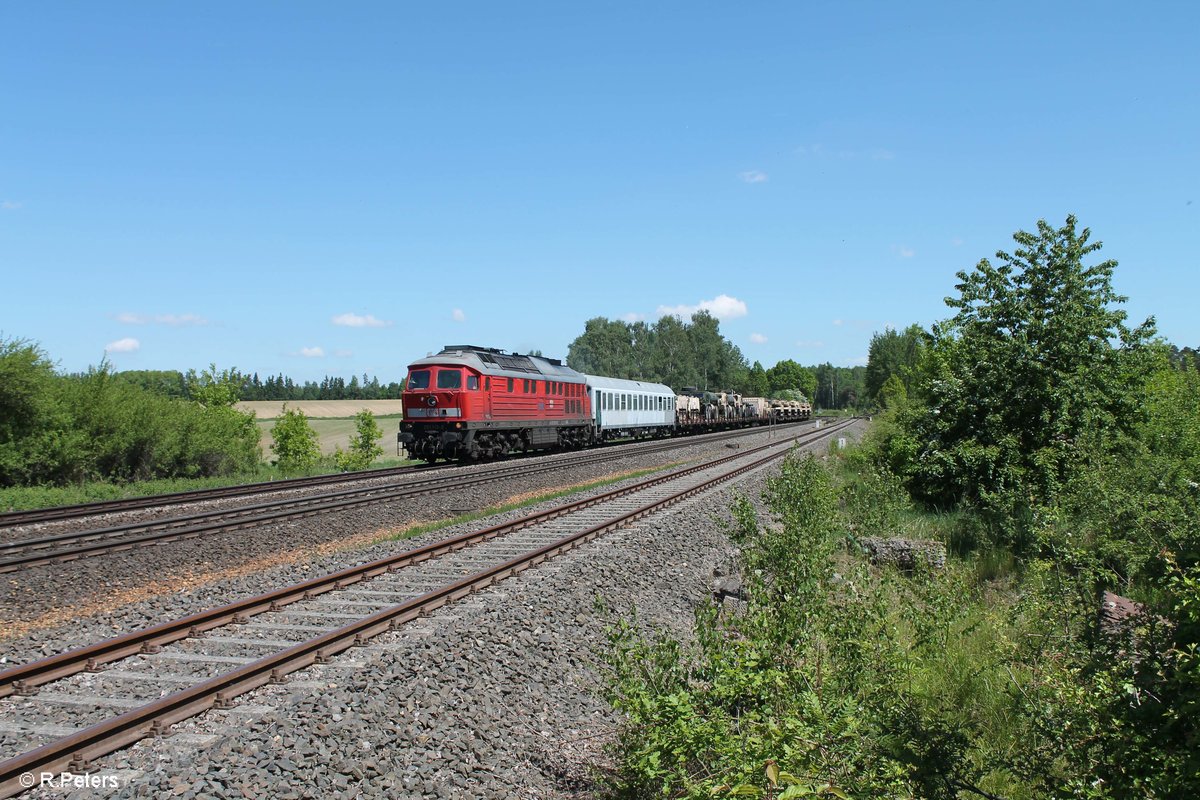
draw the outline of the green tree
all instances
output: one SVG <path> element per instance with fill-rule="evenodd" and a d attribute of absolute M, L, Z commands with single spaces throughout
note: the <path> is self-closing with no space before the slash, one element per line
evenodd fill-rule
<path fill-rule="evenodd" d="M 882 408 L 893 409 L 904 406 L 907 401 L 907 391 L 904 383 L 898 374 L 891 374 L 877 393 L 877 400 Z"/>
<path fill-rule="evenodd" d="M 775 393 L 787 390 L 798 390 L 804 393 L 807 399 L 813 400 L 817 382 L 813 371 L 790 359 L 779 362 L 766 372 L 771 393 Z"/>
<path fill-rule="evenodd" d="M 0 487 L 43 482 L 57 482 L 74 476 L 78 466 L 80 436 L 60 398 L 61 379 L 56 376 L 52 362 L 36 344 L 24 339 L 0 339 Z"/>
<path fill-rule="evenodd" d="M 320 457 L 317 433 L 309 424 L 306 415 L 300 409 L 289 409 L 285 403 L 282 415 L 277 420 L 272 430 L 273 441 L 271 448 L 276 455 L 278 468 L 286 474 L 292 474 L 312 471 Z"/>
<path fill-rule="evenodd" d="M 245 378 L 235 369 L 218 370 L 215 363 L 210 363 L 209 367 L 198 374 L 194 369 L 189 370 L 185 378 L 188 396 L 205 407 L 231 407 L 237 403 L 240 397 Z"/>
<path fill-rule="evenodd" d="M 656 380 L 677 389 L 698 384 L 694 356 L 686 327 L 680 319 L 672 315 L 665 315 L 657 320 L 653 327 L 654 333 L 654 344 L 650 361 L 650 371 Z"/>
<path fill-rule="evenodd" d="M 1040 220 L 1035 234 L 1019 230 L 1013 237 L 1019 247 L 1012 253 L 997 252 L 997 266 L 985 258 L 970 272 L 959 272 L 958 296 L 945 299 L 957 315 L 933 327 L 931 367 L 921 388 L 929 409 L 911 421 L 910 430 L 925 445 L 914 466 L 914 487 L 927 498 L 948 506 L 963 498 L 998 507 L 1031 509 L 1052 501 L 1081 458 L 1084 442 L 1115 441 L 1113 434 L 1129 431 L 1135 420 L 1138 391 L 1152 365 L 1152 354 L 1146 345 L 1154 330 L 1152 318 L 1131 330 L 1119 305 L 1127 301 L 1111 288 L 1115 261 L 1084 263 L 1102 244 L 1090 242 L 1090 230 L 1077 231 L 1074 215 L 1059 230 Z"/>
<path fill-rule="evenodd" d="M 719 330 L 719 321 L 707 311 L 698 311 L 691 316 L 691 324 L 687 328 L 697 370 L 697 388 L 716 391 L 725 388 L 718 383 L 724 372 L 722 361 L 726 354 L 723 345 L 723 339 Z"/>
<path fill-rule="evenodd" d="M 609 320 L 603 317 L 597 317 L 587 321 L 584 332 L 572 342 L 568 349 L 567 363 L 572 368 L 584 373 L 622 378 L 628 377 L 631 371 L 633 354 L 631 333 L 627 324 L 618 320 Z"/>
<path fill-rule="evenodd" d="M 922 354 L 925 334 L 919 326 L 911 325 L 900 333 L 888 327 L 883 333 L 874 333 L 869 346 L 865 377 L 865 390 L 868 397 L 877 400 L 884 385 L 891 376 L 896 376 L 902 381 L 906 391 L 911 389 L 917 366 Z"/>
<path fill-rule="evenodd" d="M 181 398 L 186 396 L 185 376 L 177 370 L 133 370 L 119 372 L 114 375 L 117 379 L 131 383 L 147 390 L 166 397 Z"/>
<path fill-rule="evenodd" d="M 370 409 L 365 409 L 356 414 L 356 431 L 349 441 L 349 450 L 344 452 L 339 449 L 335 455 L 335 459 L 339 468 L 345 471 L 365 469 L 385 450 L 377 443 L 383 433 Z"/>
<path fill-rule="evenodd" d="M 748 371 L 747 377 L 746 392 L 749 396 L 764 397 L 770 392 L 770 385 L 767 373 L 760 362 L 755 361 Z"/>

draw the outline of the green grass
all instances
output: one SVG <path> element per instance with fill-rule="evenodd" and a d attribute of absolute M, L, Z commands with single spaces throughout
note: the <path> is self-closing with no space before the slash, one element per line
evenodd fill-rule
<path fill-rule="evenodd" d="M 414 538 L 423 534 L 461 524 L 473 522 L 490 516 L 520 509 L 628 480 L 666 471 L 680 466 L 685 462 L 674 462 L 659 467 L 649 468 L 618 476 L 598 480 L 565 489 L 538 494 L 522 500 L 493 506 L 457 515 L 453 517 L 415 525 L 394 534 L 380 538 L 378 542 L 396 541 Z"/>
<path fill-rule="evenodd" d="M 37 487 L 17 487 L 0 489 L 0 511 L 20 511 L 100 501 L 117 500 L 186 491 L 227 487 L 299 476 L 286 476 L 273 467 L 263 463 L 257 471 L 238 475 L 190 479 L 180 478 L 128 483 L 94 482 L 64 487 L 41 486 Z M 385 456 L 372 463 L 372 469 L 409 465 L 417 462 Z M 322 463 L 311 475 L 338 473 L 330 460 L 323 459 Z"/>

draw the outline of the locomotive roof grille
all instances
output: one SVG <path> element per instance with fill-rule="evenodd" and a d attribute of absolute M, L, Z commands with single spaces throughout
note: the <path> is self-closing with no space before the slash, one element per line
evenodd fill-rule
<path fill-rule="evenodd" d="M 441 354 L 446 354 L 454 352 L 472 352 L 478 355 L 483 362 L 493 364 L 503 369 L 522 372 L 541 374 L 542 370 L 534 363 L 531 356 L 515 354 L 508 354 L 497 348 L 487 348 L 471 345 L 444 346 Z M 554 366 L 562 366 L 562 362 L 557 359 L 548 358 L 539 356 L 538 358 Z"/>

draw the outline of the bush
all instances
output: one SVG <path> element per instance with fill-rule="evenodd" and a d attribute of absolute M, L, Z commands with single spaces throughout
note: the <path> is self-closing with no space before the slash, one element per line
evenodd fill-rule
<path fill-rule="evenodd" d="M 271 448 L 276 455 L 278 468 L 286 474 L 309 473 L 317 464 L 320 458 L 317 433 L 308 423 L 306 415 L 300 409 L 289 409 L 285 403 L 282 415 L 278 418 L 272 430 L 273 442 Z"/>
<path fill-rule="evenodd" d="M 348 451 L 342 452 L 339 447 L 333 456 L 338 469 L 344 471 L 351 471 L 365 469 L 379 456 L 383 454 L 383 448 L 378 445 L 378 439 L 382 436 L 382 432 L 372 412 L 367 408 L 356 414 L 356 433 L 351 437 Z"/>
<path fill-rule="evenodd" d="M 81 375 L 58 376 L 40 349 L 24 341 L 0 342 L 0 486 L 43 484 L 61 485 L 99 479 L 117 481 L 203 477 L 232 474 L 253 469 L 259 462 L 258 433 L 251 415 L 240 413 L 228 405 L 207 407 L 145 387 L 142 382 L 117 377 L 106 362 Z"/>

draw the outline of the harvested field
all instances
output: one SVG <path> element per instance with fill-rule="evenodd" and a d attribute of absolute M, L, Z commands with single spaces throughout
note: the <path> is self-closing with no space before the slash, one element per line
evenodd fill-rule
<path fill-rule="evenodd" d="M 343 450 L 348 450 L 350 437 L 355 433 L 355 419 L 343 417 L 332 418 L 310 417 L 308 423 L 317 433 L 320 450 L 323 455 L 332 454 L 338 446 Z M 379 460 L 393 460 L 397 457 L 396 450 L 397 444 L 396 439 L 401 415 L 381 416 L 376 412 L 376 420 L 383 433 L 377 443 L 385 450 Z M 257 422 L 260 432 L 260 448 L 265 459 L 272 460 L 274 456 L 270 449 L 273 442 L 271 433 L 276 419 L 259 417 Z M 337 402 L 358 402 L 356 401 L 333 401 Z"/>
<path fill-rule="evenodd" d="M 388 400 L 330 400 L 286 401 L 286 405 L 291 409 L 301 410 L 309 418 L 351 418 L 360 411 L 365 409 L 369 410 L 378 417 L 388 415 L 398 415 L 402 413 L 402 402 L 399 398 Z M 285 401 L 244 401 L 237 404 L 239 410 L 251 412 L 259 419 L 273 419 L 282 415 Z"/>

